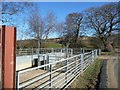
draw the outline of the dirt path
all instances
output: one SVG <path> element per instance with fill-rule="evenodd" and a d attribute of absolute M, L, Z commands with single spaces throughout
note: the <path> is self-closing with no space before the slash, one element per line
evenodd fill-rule
<path fill-rule="evenodd" d="M 107 55 L 101 55 L 99 58 L 103 60 L 107 60 L 107 64 L 106 68 L 107 72 L 106 75 L 107 73 L 107 83 L 106 81 L 107 85 L 107 88 L 118 88 L 118 53 L 113 53 L 115 54 Z"/>
<path fill-rule="evenodd" d="M 118 70 L 117 72 L 118 68 L 119 67 L 114 68 L 116 67 L 114 66 L 118 66 L 118 61 L 115 57 L 113 60 L 113 57 L 112 57 L 108 59 L 107 65 L 107 69 L 108 81 L 108 88 L 118 88 L 118 79 L 117 74 L 118 76 Z"/>

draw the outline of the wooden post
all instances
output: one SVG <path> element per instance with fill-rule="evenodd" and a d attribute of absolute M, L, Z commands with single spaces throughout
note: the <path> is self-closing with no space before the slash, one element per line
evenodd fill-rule
<path fill-rule="evenodd" d="M 2 65 L 3 79 L 3 83 L 2 88 L 10 88 L 14 89 L 16 85 L 15 84 L 16 78 L 15 80 L 16 76 L 16 52 L 15 54 L 16 50 L 16 28 L 8 26 L 2 26 L 2 46 L 1 44 L 2 50 Z"/>

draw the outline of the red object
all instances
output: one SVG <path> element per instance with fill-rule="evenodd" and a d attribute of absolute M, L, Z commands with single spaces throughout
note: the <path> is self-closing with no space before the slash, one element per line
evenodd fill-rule
<path fill-rule="evenodd" d="M 2 89 L 2 26 L 0 26 L 0 90 Z"/>
<path fill-rule="evenodd" d="M 3 82 L 3 87 L 1 88 L 15 88 L 16 85 L 15 84 L 16 73 L 15 75 L 16 71 L 16 52 L 15 54 L 16 50 L 16 28 L 8 26 L 2 26 L 2 68 L 3 76 L 2 74 L 3 79 L 2 84 Z"/>

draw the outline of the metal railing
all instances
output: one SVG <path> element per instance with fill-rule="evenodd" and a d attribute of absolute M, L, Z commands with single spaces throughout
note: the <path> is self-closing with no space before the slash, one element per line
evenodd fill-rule
<path fill-rule="evenodd" d="M 66 48 L 56 48 L 55 50 L 54 48 L 40 48 L 40 49 L 37 49 L 37 48 L 32 48 L 32 49 L 18 49 L 16 51 L 17 56 L 22 56 L 22 55 L 34 55 L 34 54 L 38 54 L 38 52 L 39 52 L 39 54 L 46 54 L 46 53 L 55 53 L 55 52 L 61 52 L 63 53 L 66 52 Z M 39 50 L 39 51 L 38 51 Z"/>
<path fill-rule="evenodd" d="M 68 86 L 72 81 L 75 78 L 80 74 L 84 72 L 94 61 L 99 53 L 97 49 L 89 52 L 76 55 L 75 55 L 71 57 L 65 58 L 67 59 L 62 59 L 53 63 L 46 64 L 41 66 L 36 67 L 27 69 L 25 70 L 17 71 L 17 77 L 16 75 L 17 84 L 16 84 L 18 89 L 23 88 L 31 88 L 36 89 L 41 88 L 39 89 L 46 88 L 63 88 L 68 87 Z"/>
<path fill-rule="evenodd" d="M 81 48 L 72 48 L 74 49 L 70 48 L 39 48 L 41 49 L 34 48 L 30 49 L 32 48 L 28 49 L 17 49 L 16 52 L 17 56 L 29 55 L 33 55 L 38 54 L 38 50 L 39 50 L 39 54 L 53 53 L 55 53 L 59 52 L 64 53 L 71 54 L 72 51 L 72 54 L 76 55 L 82 53 L 84 53 L 92 50 L 89 50 Z"/>

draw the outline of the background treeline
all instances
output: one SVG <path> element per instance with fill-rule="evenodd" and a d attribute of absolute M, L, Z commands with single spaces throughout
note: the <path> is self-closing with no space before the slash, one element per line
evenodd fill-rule
<path fill-rule="evenodd" d="M 78 41 L 79 42 L 77 46 L 79 48 L 86 48 L 91 49 L 98 48 L 102 48 L 103 45 L 102 45 L 96 37 L 90 37 L 86 36 L 88 37 L 80 37 Z M 41 48 L 65 48 L 65 45 L 61 42 L 64 42 L 60 39 L 62 38 L 51 38 L 53 39 L 48 39 L 47 44 L 47 46 L 45 46 L 45 42 L 43 39 L 42 42 Z M 35 39 L 29 39 L 25 40 L 18 40 L 17 43 L 17 49 L 19 49 L 22 48 L 20 49 L 27 48 L 37 48 L 37 42 L 39 42 Z M 118 35 L 114 35 L 113 38 L 114 38 L 113 41 L 113 48 L 119 48 L 118 43 Z M 73 48 L 71 45 L 70 48 Z"/>
<path fill-rule="evenodd" d="M 17 48 L 30 48 L 28 47 L 35 48 L 41 48 L 54 47 L 52 48 L 59 47 L 66 47 L 77 48 L 81 47 L 94 48 L 100 48 L 104 50 L 111 51 L 116 47 L 119 47 L 118 43 L 118 33 L 120 29 L 119 26 L 120 21 L 119 16 L 119 9 L 120 7 L 119 2 L 114 3 L 110 3 L 99 7 L 92 7 L 85 10 L 81 12 L 73 12 L 68 14 L 65 19 L 64 22 L 60 22 L 56 19 L 60 17 L 57 17 L 53 11 L 50 11 L 43 17 L 40 12 L 40 9 L 37 3 L 22 2 L 20 5 L 19 2 L 13 3 L 15 2 L 3 2 L 2 5 L 2 18 L 0 18 L 2 21 L 2 25 L 9 25 L 13 26 L 18 27 L 18 31 L 23 31 L 23 34 L 18 33 L 19 37 L 21 35 L 21 40 L 17 41 Z M 59 42 L 51 41 L 50 42 L 49 35 L 53 33 L 57 33 L 56 34 L 59 38 Z M 19 15 L 20 16 L 23 23 L 19 25 L 17 21 L 16 21 Z M 33 38 L 31 39 L 26 40 L 27 36 L 28 37 Z M 20 27 L 17 26 L 22 26 Z"/>

